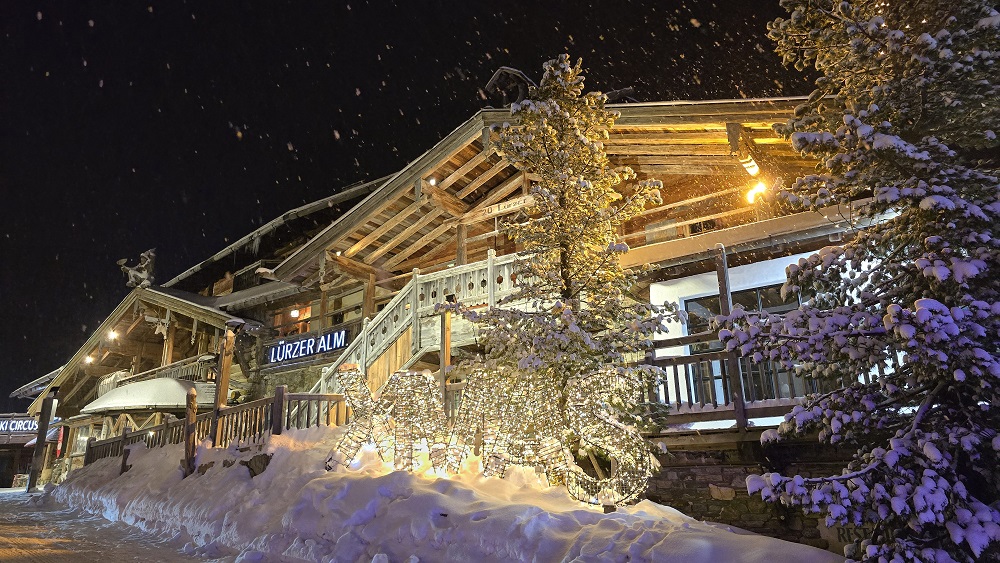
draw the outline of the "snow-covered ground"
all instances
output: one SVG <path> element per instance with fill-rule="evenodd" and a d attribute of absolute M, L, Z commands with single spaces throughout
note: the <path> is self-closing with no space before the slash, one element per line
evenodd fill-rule
<path fill-rule="evenodd" d="M 183 480 L 179 468 L 180 446 L 132 452 L 132 469 L 118 477 L 120 459 L 103 460 L 73 473 L 67 481 L 49 493 L 56 501 L 184 543 L 184 552 L 205 557 L 234 557 L 238 561 L 477 561 L 561 561 L 752 562 L 783 563 L 843 561 L 832 553 L 694 520 L 669 507 L 645 501 L 610 514 L 575 501 L 560 488 L 545 488 L 530 471 L 511 470 L 505 479 L 481 477 L 477 458 L 469 461 L 458 476 L 443 479 L 428 472 L 394 472 L 369 450 L 348 471 L 326 472 L 322 463 L 337 439 L 337 430 L 315 428 L 272 438 L 264 451 L 274 455 L 265 471 L 254 478 L 242 463 L 258 452 L 200 449 L 199 465 L 214 464 L 206 471 Z"/>
<path fill-rule="evenodd" d="M 29 561 L 33 562 L 60 561 L 79 563 L 106 561 L 108 555 L 113 554 L 116 562 L 162 562 L 203 561 L 203 559 L 184 554 L 180 550 L 183 544 L 172 542 L 118 522 L 109 521 L 99 516 L 67 508 L 55 502 L 39 502 L 39 496 L 26 494 L 23 487 L 16 489 L 0 489 L 0 561 L 7 562 Z"/>

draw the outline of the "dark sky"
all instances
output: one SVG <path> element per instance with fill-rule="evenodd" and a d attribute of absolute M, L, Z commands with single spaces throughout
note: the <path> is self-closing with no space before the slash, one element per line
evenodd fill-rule
<path fill-rule="evenodd" d="M 0 2 L 0 312 L 0 412 L 25 409 L 26 403 L 6 401 L 10 390 L 63 364 L 128 291 L 115 261 L 157 248 L 157 281 L 164 282 L 288 209 L 327 196 L 342 186 L 396 171 L 487 104 L 480 91 L 499 65 L 513 66 L 538 79 L 542 62 L 564 51 L 584 59 L 590 88 L 608 90 L 632 85 L 641 101 L 798 95 L 809 92 L 805 79 L 782 68 L 766 36 L 766 22 L 782 14 L 776 2 L 664 0 L 591 2 L 329 1 L 189 2 L 27 1 Z"/>

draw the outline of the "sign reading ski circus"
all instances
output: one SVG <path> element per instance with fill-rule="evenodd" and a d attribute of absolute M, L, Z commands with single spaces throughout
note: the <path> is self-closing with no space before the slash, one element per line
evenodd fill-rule
<path fill-rule="evenodd" d="M 38 429 L 38 421 L 33 418 L 0 418 L 0 434 L 18 434 L 35 433 Z"/>
<path fill-rule="evenodd" d="M 267 349 L 265 357 L 269 363 L 278 363 L 323 353 L 345 347 L 347 343 L 347 330 L 342 330 L 320 335 L 310 335 L 294 340 L 281 340 Z"/>

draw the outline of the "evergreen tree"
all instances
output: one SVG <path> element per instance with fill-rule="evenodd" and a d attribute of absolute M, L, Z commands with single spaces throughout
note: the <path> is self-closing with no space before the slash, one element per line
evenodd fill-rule
<path fill-rule="evenodd" d="M 994 229 L 1000 218 L 1000 185 L 997 178 L 998 70 L 1000 51 L 1000 15 L 987 0 L 882 1 L 781 0 L 791 17 L 774 21 L 768 28 L 785 62 L 801 69 L 813 65 L 821 74 L 813 93 L 781 130 L 803 154 L 818 157 L 817 173 L 798 179 L 784 194 L 791 203 L 814 209 L 831 205 L 847 206 L 872 225 L 843 246 L 828 248 L 790 267 L 783 291 L 812 296 L 796 311 L 780 316 L 736 310 L 719 336 L 728 346 L 758 360 L 778 361 L 811 377 L 849 383 L 845 388 L 812 398 L 788 415 L 773 438 L 817 432 L 821 441 L 854 447 L 857 453 L 842 475 L 820 478 L 768 474 L 747 479 L 750 492 L 827 515 L 828 523 L 874 526 L 873 536 L 847 549 L 850 558 L 868 561 L 972 561 L 994 554 L 1000 535 L 998 468 L 1000 448 L 1000 242 Z"/>
<path fill-rule="evenodd" d="M 611 168 L 602 143 L 619 114 L 605 108 L 606 97 L 599 92 L 583 93 L 584 77 L 580 61 L 573 65 L 567 54 L 546 63 L 540 86 L 531 88 L 528 99 L 512 105 L 512 122 L 496 128 L 498 150 L 511 164 L 531 175 L 533 203 L 519 219 L 503 223 L 504 232 L 521 250 L 515 268 L 517 291 L 494 308 L 483 313 L 465 312 L 482 327 L 482 341 L 486 354 L 485 365 L 498 379 L 495 410 L 513 414 L 520 426 L 511 430 L 518 441 L 557 442 L 562 452 L 599 454 L 615 459 L 623 469 L 616 482 L 587 479 L 582 473 L 570 471 L 565 478 L 582 489 L 577 496 L 608 496 L 614 503 L 632 499 L 644 490 L 650 462 L 647 447 L 636 429 L 645 387 L 655 375 L 655 368 L 629 365 L 651 348 L 653 334 L 662 328 L 665 312 L 628 296 L 636 277 L 620 266 L 619 258 L 629 247 L 618 241 L 619 227 L 659 197 L 660 182 L 649 180 L 627 184 L 637 176 L 630 168 Z M 620 481 L 630 471 L 636 478 L 625 484 Z"/>

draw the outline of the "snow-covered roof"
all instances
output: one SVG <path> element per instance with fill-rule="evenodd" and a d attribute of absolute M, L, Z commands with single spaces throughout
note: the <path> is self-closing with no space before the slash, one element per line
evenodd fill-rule
<path fill-rule="evenodd" d="M 184 271 L 165 283 L 163 287 L 171 287 L 211 267 L 225 258 L 237 254 L 240 250 L 248 248 L 252 249 L 251 255 L 257 256 L 257 249 L 263 239 L 272 235 L 280 228 L 299 219 L 306 218 L 317 213 L 334 208 L 341 203 L 355 201 L 366 196 L 384 181 L 383 178 L 343 188 L 332 195 L 288 211 L 234 242 L 207 259 Z M 222 272 L 234 270 L 232 264 L 227 261 L 227 266 Z M 247 264 L 240 264 L 240 268 Z M 209 277 L 216 275 L 212 273 Z"/>
<path fill-rule="evenodd" d="M 82 408 L 80 413 L 91 414 L 140 410 L 145 411 L 170 410 L 185 410 L 187 391 L 193 388 L 198 390 L 198 405 L 213 405 L 215 401 L 214 384 L 198 383 L 167 378 L 159 378 L 130 384 L 114 389 Z"/>
<path fill-rule="evenodd" d="M 10 393 L 10 398 L 34 398 L 45 389 L 48 385 L 60 372 L 65 366 L 60 367 L 22 386 Z"/>

